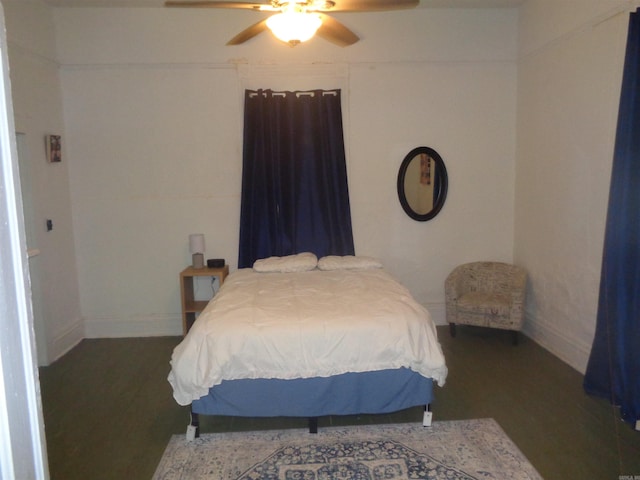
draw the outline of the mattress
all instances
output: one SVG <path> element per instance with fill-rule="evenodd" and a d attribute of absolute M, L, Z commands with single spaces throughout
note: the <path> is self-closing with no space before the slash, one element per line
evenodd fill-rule
<path fill-rule="evenodd" d="M 229 275 L 218 293 L 198 318 L 182 342 L 174 349 L 169 377 L 175 400 L 183 406 L 208 394 L 209 389 L 225 381 L 247 379 L 276 379 L 285 380 L 333 376 L 351 373 L 380 371 L 404 368 L 434 380 L 440 387 L 446 382 L 447 370 L 434 325 L 427 310 L 415 301 L 407 289 L 381 267 L 358 270 L 344 270 L 258 273 L 252 269 L 241 269 Z"/>

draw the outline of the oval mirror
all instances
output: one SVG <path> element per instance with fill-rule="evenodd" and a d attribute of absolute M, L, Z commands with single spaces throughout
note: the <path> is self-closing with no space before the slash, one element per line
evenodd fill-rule
<path fill-rule="evenodd" d="M 447 194 L 448 182 L 447 172 L 443 160 L 436 151 L 428 147 L 417 147 L 407 154 L 400 167 L 397 182 L 397 189 L 400 202 L 405 212 L 413 219 L 419 221 L 428 221 L 437 215 L 443 206 Z"/>

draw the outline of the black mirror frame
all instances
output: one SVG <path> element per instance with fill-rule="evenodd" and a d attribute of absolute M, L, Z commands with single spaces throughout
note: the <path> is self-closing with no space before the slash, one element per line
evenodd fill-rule
<path fill-rule="evenodd" d="M 406 155 L 399 169 L 397 181 L 397 190 L 399 199 L 402 207 L 409 217 L 417 221 L 427 221 L 433 218 L 439 213 L 443 206 L 447 195 L 448 185 L 448 177 L 445 165 L 441 156 L 432 148 L 422 146 L 413 149 Z M 437 177 L 440 189 L 438 197 L 434 202 L 433 208 L 425 214 L 421 214 L 412 209 L 407 200 L 404 187 L 405 177 L 409 165 L 413 159 L 421 153 L 427 154 L 434 160 L 436 169 L 438 173 Z"/>

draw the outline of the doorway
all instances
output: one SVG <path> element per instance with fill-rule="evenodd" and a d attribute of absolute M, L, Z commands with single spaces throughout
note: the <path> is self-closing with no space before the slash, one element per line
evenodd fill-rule
<path fill-rule="evenodd" d="M 49 364 L 46 331 L 42 304 L 42 292 L 41 285 L 42 271 L 37 231 L 38 223 L 33 200 L 33 177 L 29 157 L 26 134 L 18 132 L 16 136 L 16 141 L 23 206 L 26 244 L 29 260 L 29 266 L 33 314 L 38 366 L 43 366 Z"/>

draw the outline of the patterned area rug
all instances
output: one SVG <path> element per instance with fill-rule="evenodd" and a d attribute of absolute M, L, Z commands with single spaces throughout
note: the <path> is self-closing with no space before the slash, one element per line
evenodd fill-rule
<path fill-rule="evenodd" d="M 522 480 L 541 479 L 538 473 L 492 418 L 462 421 L 434 422 L 432 427 L 426 428 L 419 424 L 377 425 L 321 428 L 318 434 L 309 434 L 307 430 L 291 430 L 206 434 L 191 442 L 187 442 L 184 435 L 174 435 L 169 443 L 153 478 L 159 480 L 213 479 L 218 480 L 338 480 L 503 479 Z"/>

